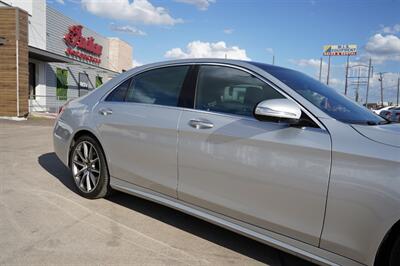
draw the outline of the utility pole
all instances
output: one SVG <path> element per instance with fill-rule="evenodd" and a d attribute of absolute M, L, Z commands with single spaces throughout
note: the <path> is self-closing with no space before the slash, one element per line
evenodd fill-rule
<path fill-rule="evenodd" d="M 355 100 L 358 104 L 359 98 L 359 92 L 360 80 L 361 72 L 361 68 L 358 69 L 358 75 L 357 84 L 356 91 Z"/>
<path fill-rule="evenodd" d="M 379 77 L 378 81 L 380 81 L 380 88 L 381 104 L 383 107 L 383 78 L 384 72 L 379 72 L 378 75 L 379 73 Z"/>
<path fill-rule="evenodd" d="M 345 87 L 344 94 L 347 95 L 348 82 L 348 78 L 349 62 L 349 54 L 347 57 L 347 61 L 345 75 Z"/>
<path fill-rule="evenodd" d="M 328 57 L 328 64 L 327 79 L 327 85 L 329 85 L 330 70 L 331 58 L 330 54 Z"/>
<path fill-rule="evenodd" d="M 272 60 L 272 65 L 275 65 L 275 55 L 273 55 Z"/>
<path fill-rule="evenodd" d="M 397 89 L 397 104 L 395 105 L 399 106 L 399 102 L 400 92 L 400 77 L 398 78 Z"/>
<path fill-rule="evenodd" d="M 346 95 L 349 88 L 349 87 L 355 85 L 355 98 L 356 102 L 359 102 L 364 104 L 364 100 L 360 95 L 360 85 L 365 86 L 366 86 L 366 90 L 365 105 L 366 107 L 368 104 L 368 100 L 370 83 L 370 79 L 373 74 L 373 70 L 372 61 L 370 58 L 368 66 L 367 64 L 354 64 L 350 66 L 348 62 L 348 67 L 346 67 L 346 72 L 347 72 L 346 76 L 345 91 Z M 362 68 L 368 71 L 364 71 L 360 68 Z M 350 82 L 354 79 L 357 79 L 353 82 Z M 361 73 L 367 73 L 362 75 Z M 351 71 L 353 69 L 356 71 Z"/>
<path fill-rule="evenodd" d="M 372 72 L 372 60 L 370 57 L 369 61 L 368 72 L 367 82 L 366 95 L 365 107 L 368 107 L 368 100 L 369 92 L 370 82 L 370 78 L 373 73 Z"/>
<path fill-rule="evenodd" d="M 322 73 L 322 65 L 323 61 L 322 60 L 322 56 L 320 59 L 319 75 L 319 80 L 321 83 Z"/>

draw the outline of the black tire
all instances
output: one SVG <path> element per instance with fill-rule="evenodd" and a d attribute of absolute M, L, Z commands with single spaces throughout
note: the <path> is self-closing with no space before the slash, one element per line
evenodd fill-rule
<path fill-rule="evenodd" d="M 72 175 L 73 180 L 78 193 L 82 196 L 89 199 L 95 199 L 107 197 L 111 194 L 112 190 L 109 184 L 109 173 L 106 161 L 105 156 L 101 147 L 97 140 L 92 137 L 87 135 L 83 135 L 76 140 L 71 148 L 69 161 L 69 165 Z M 97 182 L 94 187 L 91 191 L 86 191 L 77 183 L 79 182 L 74 175 L 74 167 L 73 162 L 77 157 L 74 158 L 74 156 L 78 156 L 74 151 L 83 144 L 89 144 L 93 145 L 98 156 L 98 168 L 99 172 L 96 180 Z M 94 184 L 93 182 L 89 181 L 90 184 Z M 83 175 L 81 178 L 84 179 Z"/>
<path fill-rule="evenodd" d="M 400 236 L 399 236 L 396 241 L 392 249 L 390 256 L 389 262 L 389 266 L 396 266 L 400 265 Z"/>

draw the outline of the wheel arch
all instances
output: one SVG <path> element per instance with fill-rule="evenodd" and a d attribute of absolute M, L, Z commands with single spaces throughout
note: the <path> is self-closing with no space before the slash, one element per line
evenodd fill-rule
<path fill-rule="evenodd" d="M 106 165 L 108 170 L 108 161 L 107 156 L 101 143 L 99 139 L 96 135 L 95 133 L 94 133 L 90 130 L 86 128 L 82 128 L 82 129 L 77 130 L 73 135 L 70 142 L 68 150 L 68 154 L 67 159 L 68 166 L 70 166 L 70 155 L 72 148 L 77 140 L 82 136 L 89 136 L 96 140 L 98 143 L 101 149 L 101 151 L 106 159 Z"/>
<path fill-rule="evenodd" d="M 388 231 L 385 235 L 378 248 L 378 250 L 375 257 L 374 264 L 375 266 L 382 265 L 388 265 L 390 253 L 398 237 L 400 237 L 400 220 L 398 220 Z"/>

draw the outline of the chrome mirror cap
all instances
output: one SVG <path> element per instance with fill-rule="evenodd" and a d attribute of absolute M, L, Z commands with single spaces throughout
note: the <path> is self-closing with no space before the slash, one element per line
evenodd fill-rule
<path fill-rule="evenodd" d="M 285 119 L 298 120 L 300 119 L 302 113 L 300 107 L 294 102 L 290 100 L 286 99 L 272 99 L 270 100 L 266 100 L 259 103 L 256 107 L 254 112 L 256 116 L 268 117 L 275 118 Z"/>

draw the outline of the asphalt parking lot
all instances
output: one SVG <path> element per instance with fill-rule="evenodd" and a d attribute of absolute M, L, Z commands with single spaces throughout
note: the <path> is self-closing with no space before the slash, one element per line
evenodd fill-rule
<path fill-rule="evenodd" d="M 127 264 L 132 265 L 253 265 L 311 265 L 310 263 L 252 240 L 174 210 L 133 196 L 117 193 L 108 199 L 92 200 L 85 199 L 76 194 L 68 169 L 60 162 L 52 151 L 52 120 L 33 119 L 19 122 L 0 120 L 0 265 L 66 264 L 80 265 L 84 264 L 109 265 Z"/>

